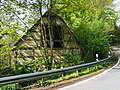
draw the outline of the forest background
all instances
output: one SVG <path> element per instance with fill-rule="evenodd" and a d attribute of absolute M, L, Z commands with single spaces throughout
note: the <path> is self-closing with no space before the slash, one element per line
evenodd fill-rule
<path fill-rule="evenodd" d="M 11 67 L 10 55 L 12 49 L 11 45 L 16 41 L 22 37 L 32 25 L 34 25 L 36 22 L 48 9 L 60 16 L 67 24 L 70 27 L 74 34 L 77 38 L 79 43 L 82 48 L 82 54 L 81 61 L 85 63 L 90 62 L 94 60 L 93 57 L 95 52 L 99 52 L 101 53 L 100 58 L 105 58 L 108 54 L 109 48 L 109 44 L 113 41 L 111 40 L 116 40 L 120 37 L 116 37 L 114 33 L 116 27 L 119 33 L 119 29 L 116 26 L 117 15 L 116 12 L 110 7 L 114 6 L 112 4 L 113 0 L 1 0 L 0 3 L 0 70 L 4 71 L 4 74 L 12 69 L 11 71 L 13 71 L 13 67 Z M 28 68 L 21 66 L 18 67 L 22 67 L 21 72 L 18 74 L 24 73 L 28 73 L 33 72 L 31 68 L 31 70 L 27 70 L 23 72 L 24 68 Z M 36 66 L 36 62 L 33 62 L 31 66 L 28 66 L 32 63 L 30 62 L 25 66 L 29 67 Z M 74 59 L 72 63 L 76 63 Z M 10 72 L 13 74 L 15 72 Z M 70 60 L 67 62 L 71 62 Z"/>

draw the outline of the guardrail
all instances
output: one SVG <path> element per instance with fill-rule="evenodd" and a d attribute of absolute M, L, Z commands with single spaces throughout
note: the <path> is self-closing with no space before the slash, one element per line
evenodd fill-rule
<path fill-rule="evenodd" d="M 34 73 L 26 74 L 19 75 L 6 77 L 0 78 L 0 86 L 3 85 L 17 83 L 26 82 L 27 81 L 38 80 L 38 79 L 46 77 L 55 75 L 59 74 L 63 74 L 67 72 L 76 71 L 80 70 L 81 68 L 88 67 L 93 65 L 98 64 L 100 63 L 111 59 L 113 55 L 113 53 L 110 53 L 112 54 L 107 57 L 109 58 L 107 58 L 93 62 L 79 65 L 74 66 L 66 68 L 64 68 L 53 70 L 42 72 L 38 72 Z"/>

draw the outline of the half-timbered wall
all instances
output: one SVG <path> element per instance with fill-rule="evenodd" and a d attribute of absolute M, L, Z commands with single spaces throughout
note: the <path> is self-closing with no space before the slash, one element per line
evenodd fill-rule
<path fill-rule="evenodd" d="M 77 43 L 75 38 L 73 34 L 64 22 L 57 16 L 53 15 L 52 17 L 51 15 L 51 26 L 50 33 L 49 31 L 48 20 L 47 16 L 44 16 L 42 19 L 42 24 L 40 19 L 39 21 L 38 21 L 36 25 L 34 25 L 31 29 L 25 36 L 27 38 L 21 38 L 21 42 L 16 45 L 16 51 L 17 57 L 16 57 L 18 61 L 22 62 L 23 61 L 29 60 L 33 60 L 40 59 L 43 55 L 44 57 L 44 50 L 42 49 L 48 49 L 49 51 L 50 47 L 50 38 L 49 33 L 51 34 L 52 36 L 53 47 L 53 51 L 57 53 L 67 52 L 71 52 L 71 53 L 75 52 L 80 53 L 80 47 Z M 46 43 L 46 48 L 45 46 Z"/>

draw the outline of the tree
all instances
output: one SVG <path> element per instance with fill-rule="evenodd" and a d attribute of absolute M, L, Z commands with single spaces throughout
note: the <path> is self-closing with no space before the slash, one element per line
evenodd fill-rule
<path fill-rule="evenodd" d="M 109 8 L 112 2 L 112 0 L 77 0 L 73 1 L 67 0 L 66 1 L 64 4 L 58 5 L 55 6 L 55 12 L 57 12 L 61 17 L 65 19 L 67 23 L 72 29 L 75 34 L 79 40 L 80 45 L 81 44 L 83 55 L 83 59 L 88 62 L 95 60 L 95 54 L 98 53 L 101 55 L 100 59 L 106 57 L 107 51 L 108 53 L 109 47 L 110 39 L 112 35 L 110 35 L 110 33 L 114 28 L 115 23 L 117 19 L 117 16 L 116 16 L 114 11 L 113 10 Z M 58 2 L 60 3 L 64 3 L 63 2 L 62 0 Z M 91 58 L 91 60 L 88 59 Z"/>
<path fill-rule="evenodd" d="M 84 59 L 89 62 L 94 60 L 94 53 L 99 52 L 106 53 L 108 50 L 109 49 L 108 44 L 111 37 L 112 36 L 108 33 L 110 32 L 114 29 L 114 25 L 116 20 L 116 16 L 114 11 L 113 10 L 109 8 L 113 0 L 2 0 L 0 3 L 0 27 L 0 39 L 4 47 L 1 48 L 1 52 L 2 50 L 4 51 L 0 53 L 6 52 L 3 50 L 8 50 L 10 48 L 10 44 L 11 44 L 19 38 L 20 38 L 21 34 L 24 34 L 43 14 L 46 10 L 51 10 L 51 11 L 56 13 L 63 18 L 69 27 L 71 28 L 78 39 L 81 45 Z M 92 60 L 89 60 L 89 58 L 92 58 Z M 52 45 L 51 48 L 52 50 Z"/>

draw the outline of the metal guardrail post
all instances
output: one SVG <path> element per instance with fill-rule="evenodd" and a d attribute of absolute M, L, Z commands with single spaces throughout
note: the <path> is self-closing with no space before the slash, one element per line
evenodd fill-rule
<path fill-rule="evenodd" d="M 98 54 L 96 54 L 96 61 L 100 61 L 98 59 Z"/>
<path fill-rule="evenodd" d="M 111 54 L 111 53 L 109 50 L 108 55 L 109 58 Z"/>
<path fill-rule="evenodd" d="M 76 77 L 79 76 L 78 70 L 76 70 Z"/>
<path fill-rule="evenodd" d="M 91 71 L 90 70 L 89 66 L 87 69 L 87 72 Z"/>
<path fill-rule="evenodd" d="M 62 79 L 64 79 L 64 74 L 62 72 Z M 62 69 L 63 69 L 62 65 L 61 68 Z"/>

